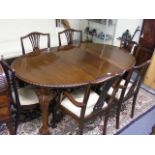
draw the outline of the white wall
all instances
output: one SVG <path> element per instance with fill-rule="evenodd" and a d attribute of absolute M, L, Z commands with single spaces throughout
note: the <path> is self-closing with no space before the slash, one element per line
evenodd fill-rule
<path fill-rule="evenodd" d="M 55 31 L 52 31 L 51 36 L 51 38 L 55 38 L 51 40 L 51 46 L 59 46 L 58 39 L 58 32 L 62 31 L 65 29 L 63 27 L 62 27 L 55 28 Z M 69 23 L 71 28 L 76 29 L 80 29 L 80 19 L 67 19 Z M 61 35 L 62 43 L 62 45 L 66 45 L 67 43 L 66 36 L 65 35 Z"/>
<path fill-rule="evenodd" d="M 47 33 L 47 32 L 51 34 L 51 47 L 58 46 L 58 32 L 63 30 L 62 29 L 56 28 L 55 21 L 54 19 L 8 19 L 6 20 L 0 20 L 0 55 L 4 55 L 4 57 L 8 57 L 6 58 L 17 56 L 22 54 L 21 50 L 20 37 L 25 35 L 33 31 L 38 31 L 42 32 Z M 125 30 L 128 29 L 130 30 L 131 34 L 133 34 L 138 25 L 139 26 L 141 27 L 142 23 L 142 19 L 132 19 L 134 20 L 126 19 L 119 19 L 118 21 L 117 19 L 117 24 L 115 34 L 114 45 L 119 46 L 120 43 L 116 38 L 120 37 Z M 69 22 L 72 28 L 79 29 L 84 29 L 86 25 L 86 23 L 82 22 L 87 20 L 73 19 L 68 19 Z M 137 34 L 133 40 L 137 41 L 139 37 L 139 34 Z"/>
<path fill-rule="evenodd" d="M 53 33 L 54 35 L 56 31 L 55 26 L 55 20 L 49 19 L 16 19 L 10 19 L 5 20 L 0 20 L 0 43 L 4 42 L 11 41 L 19 40 L 21 36 L 23 36 L 33 31 L 37 31 L 46 33 L 50 33 L 52 38 Z M 72 28 L 79 29 L 80 25 L 80 19 L 68 19 L 69 22 Z"/>
<path fill-rule="evenodd" d="M 140 27 L 141 30 L 143 20 L 141 19 L 118 19 L 117 22 L 115 33 L 114 41 L 114 45 L 116 46 L 120 46 L 120 42 L 121 41 L 117 40 L 117 38 L 122 36 L 123 32 L 125 32 L 128 28 L 131 34 L 132 36 L 135 30 L 136 30 L 137 26 L 141 26 Z M 138 32 L 133 39 L 133 40 L 138 42 L 139 40 L 140 32 Z"/>
<path fill-rule="evenodd" d="M 24 36 L 29 33 L 35 31 L 37 31 L 45 33 L 50 33 L 51 37 L 51 47 L 58 46 L 58 32 L 64 30 L 61 28 L 56 28 L 55 19 L 8 19 L 6 20 L 0 20 L 0 55 L 2 55 L 7 58 L 8 58 L 21 55 L 22 54 L 20 41 L 20 37 L 23 36 Z M 72 28 L 79 29 L 80 25 L 80 20 L 78 19 L 70 19 L 68 20 Z"/>
<path fill-rule="evenodd" d="M 68 20 L 70 24 L 71 28 L 78 29 L 80 29 L 80 19 L 68 19 Z"/>
<path fill-rule="evenodd" d="M 39 19 L 31 20 L 26 19 L 20 20 L 21 19 L 17 20 L 0 20 L 0 44 L 1 42 L 12 41 L 19 40 L 21 36 L 23 36 L 33 31 L 47 32 L 49 33 L 52 29 L 54 26 L 54 22 L 50 20 L 37 20 Z"/>
<path fill-rule="evenodd" d="M 25 35 L 31 32 L 36 31 L 42 32 L 45 33 L 50 33 L 50 34 L 54 33 L 55 29 L 55 20 L 47 19 L 9 19 L 5 20 L 0 20 L 0 55 L 2 55 L 7 58 L 17 56 L 22 54 L 21 46 L 20 41 L 20 37 Z"/>

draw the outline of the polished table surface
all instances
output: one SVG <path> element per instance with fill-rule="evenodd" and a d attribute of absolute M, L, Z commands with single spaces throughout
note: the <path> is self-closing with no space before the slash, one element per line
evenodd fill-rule
<path fill-rule="evenodd" d="M 49 49 L 45 49 L 35 52 L 30 53 L 20 57 L 14 60 L 12 67 L 15 71 L 18 78 L 26 82 L 34 85 L 40 87 L 40 92 L 38 96 L 40 103 L 43 117 L 43 126 L 40 132 L 44 134 L 48 133 L 48 118 L 47 113 L 49 101 L 48 98 L 48 88 L 56 88 L 73 87 L 78 86 L 85 85 L 92 82 L 93 83 L 99 79 L 102 79 L 103 82 L 109 74 L 113 76 L 119 74 L 131 68 L 135 63 L 135 58 L 127 52 L 121 48 L 109 45 L 98 44 L 90 43 L 81 43 L 80 45 L 76 46 L 69 45 L 71 46 L 58 47 Z M 47 97 L 46 102 L 45 100 L 45 96 Z"/>
<path fill-rule="evenodd" d="M 13 62 L 12 66 L 15 70 L 18 77 L 24 81 L 36 85 L 50 87 L 54 88 L 63 87 L 68 87 L 86 84 L 89 82 L 92 82 L 107 75 L 112 74 L 116 74 L 128 69 L 136 62 L 132 55 L 124 51 L 118 47 L 107 45 L 87 43 L 84 43 L 79 46 L 67 46 L 60 48 L 54 48 L 50 50 L 44 50 L 41 52 L 30 53 L 24 56 L 18 58 Z"/>

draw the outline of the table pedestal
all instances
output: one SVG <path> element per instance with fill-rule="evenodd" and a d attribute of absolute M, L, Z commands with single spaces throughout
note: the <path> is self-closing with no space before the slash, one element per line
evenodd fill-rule
<path fill-rule="evenodd" d="M 55 91 L 52 91 L 48 88 L 38 88 L 37 91 L 36 90 L 39 99 L 40 107 L 42 115 L 42 126 L 39 131 L 41 135 L 42 134 L 46 134 L 45 135 L 49 134 L 48 121 L 49 105 L 50 101 L 55 97 L 56 93 Z"/>

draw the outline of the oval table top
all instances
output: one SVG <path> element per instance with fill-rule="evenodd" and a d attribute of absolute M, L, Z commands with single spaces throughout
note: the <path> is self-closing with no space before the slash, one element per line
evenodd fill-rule
<path fill-rule="evenodd" d="M 66 46 L 40 50 L 41 51 L 33 52 L 29 53 L 14 60 L 12 64 L 12 67 L 15 71 L 18 78 L 28 83 L 39 86 L 45 87 L 58 88 L 78 86 L 87 84 L 96 81 L 100 79 L 104 80 L 107 76 L 112 75 L 119 74 L 131 68 L 135 63 L 135 58 L 130 54 L 121 48 L 110 45 L 99 44 L 91 43 L 82 43 L 77 46 Z"/>

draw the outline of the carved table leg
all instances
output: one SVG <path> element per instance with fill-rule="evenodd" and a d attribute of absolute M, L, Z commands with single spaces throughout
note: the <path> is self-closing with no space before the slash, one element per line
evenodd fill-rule
<path fill-rule="evenodd" d="M 62 119 L 63 115 L 59 108 L 60 104 L 61 95 L 61 91 L 59 92 L 57 92 L 57 98 L 55 98 L 55 104 L 53 104 L 52 111 L 53 115 L 53 119 L 51 119 L 50 124 L 50 125 L 52 128 L 56 128 L 57 127 L 56 123 L 59 123 Z"/>
<path fill-rule="evenodd" d="M 37 94 L 39 99 L 41 112 L 42 114 L 42 126 L 39 131 L 41 135 L 42 134 L 49 134 L 48 123 L 48 118 L 49 104 L 51 100 L 52 100 L 55 95 L 55 92 L 51 91 L 47 88 L 41 88 L 37 89 Z"/>

